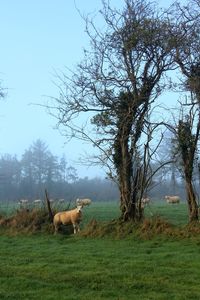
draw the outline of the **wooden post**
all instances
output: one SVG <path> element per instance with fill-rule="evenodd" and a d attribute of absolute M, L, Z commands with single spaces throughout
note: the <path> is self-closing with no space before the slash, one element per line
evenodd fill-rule
<path fill-rule="evenodd" d="M 45 188 L 45 193 L 47 205 L 48 210 L 49 214 L 49 218 L 50 222 L 53 222 L 53 215 L 50 203 L 47 190 Z"/>

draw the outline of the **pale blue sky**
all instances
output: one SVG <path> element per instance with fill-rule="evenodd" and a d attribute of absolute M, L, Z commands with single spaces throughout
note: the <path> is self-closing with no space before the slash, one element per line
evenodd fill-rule
<path fill-rule="evenodd" d="M 58 0 L 0 0 L 0 8 L 1 12 L 0 23 L 0 39 L 1 43 L 0 52 L 0 79 L 2 79 L 4 87 L 8 88 L 8 94 L 5 101 L 0 103 L 0 155 L 6 153 L 13 154 L 17 154 L 19 158 L 24 151 L 38 138 L 46 142 L 51 152 L 56 155 L 61 156 L 64 152 L 70 164 L 77 168 L 81 177 L 88 176 L 103 176 L 103 171 L 97 168 L 88 168 L 77 165 L 73 162 L 79 158 L 85 149 L 90 149 L 88 145 L 84 145 L 74 141 L 65 145 L 65 139 L 60 135 L 58 131 L 53 129 L 56 121 L 47 114 L 44 109 L 38 106 L 30 105 L 30 103 L 45 103 L 45 95 L 56 96 L 58 91 L 53 83 L 54 77 L 54 70 L 64 70 L 64 66 L 71 68 L 81 60 L 83 47 L 87 47 L 87 37 L 84 31 L 84 23 L 76 9 L 75 4 L 84 13 L 94 12 L 101 8 L 101 0 Z M 112 0 L 117 5 L 123 4 L 123 0 Z M 167 4 L 164 0 L 160 4 Z"/>
<path fill-rule="evenodd" d="M 54 70 L 64 70 L 64 66 L 72 68 L 81 59 L 83 47 L 87 45 L 87 37 L 84 32 L 84 23 L 77 11 L 73 0 L 17 0 L 0 0 L 0 8 L 1 12 L 0 25 L 0 38 L 1 42 L 0 53 L 0 77 L 3 81 L 3 85 L 8 88 L 8 94 L 5 101 L 0 103 L 0 154 L 7 153 L 21 155 L 31 144 L 35 139 L 40 138 L 46 142 L 53 154 L 60 156 L 65 153 L 71 164 L 78 159 L 84 146 L 76 142 L 65 145 L 65 139 L 61 137 L 58 131 L 52 129 L 56 122 L 55 119 L 51 118 L 41 107 L 30 105 L 30 103 L 44 103 L 45 99 L 44 95 L 56 96 L 58 91 L 53 83 L 54 77 Z M 99 9 L 101 5 L 101 0 L 76 0 L 76 4 L 79 9 L 85 13 L 94 11 Z M 80 169 L 80 176 L 84 176 L 85 167 L 80 168 L 77 164 L 76 168 Z M 98 170 L 90 169 L 90 174 L 98 176 Z"/>

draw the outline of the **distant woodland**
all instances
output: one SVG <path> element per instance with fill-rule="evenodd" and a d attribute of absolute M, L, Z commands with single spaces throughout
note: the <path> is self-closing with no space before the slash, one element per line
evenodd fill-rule
<path fill-rule="evenodd" d="M 17 201 L 20 199 L 27 199 L 32 200 L 40 198 L 40 199 L 44 199 L 45 195 L 45 189 L 47 189 L 50 197 L 54 199 L 64 199 L 68 201 L 73 200 L 77 198 L 88 197 L 95 201 L 119 201 L 119 191 L 117 185 L 109 179 L 99 178 L 98 177 L 90 179 L 88 177 L 82 178 L 78 178 L 77 171 L 74 167 L 68 165 L 66 157 L 64 155 L 60 158 L 54 155 L 48 150 L 48 146 L 42 141 L 38 139 L 25 151 L 20 160 L 16 156 L 12 156 L 9 154 L 5 154 L 0 157 L 0 201 Z M 184 184 L 176 166 L 170 166 L 156 175 L 148 192 L 148 195 L 154 199 L 161 200 L 166 195 L 178 194 L 185 200 L 185 193 Z M 196 178 L 197 187 L 198 185 L 198 178 Z"/>
<path fill-rule="evenodd" d="M 48 146 L 42 141 L 38 139 L 25 151 L 20 160 L 16 156 L 12 156 L 9 154 L 5 154 L 0 157 L 0 201 L 16 201 L 20 199 L 26 199 L 33 200 L 38 198 L 43 199 L 45 194 L 45 189 L 47 189 L 50 197 L 56 199 L 63 198 L 66 200 L 72 200 L 79 197 L 91 197 L 94 201 L 106 200 L 110 201 L 118 199 L 118 190 L 115 184 L 108 180 L 99 178 L 95 178 L 90 180 L 86 177 L 82 179 L 78 177 L 76 169 L 68 164 L 65 156 L 64 155 L 60 158 L 54 155 L 48 150 Z"/>

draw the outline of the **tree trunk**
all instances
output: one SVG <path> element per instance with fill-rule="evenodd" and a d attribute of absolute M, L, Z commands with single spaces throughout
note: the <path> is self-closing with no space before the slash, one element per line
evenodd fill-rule
<path fill-rule="evenodd" d="M 121 219 L 124 221 L 133 220 L 135 217 L 135 203 L 132 202 L 132 181 L 131 183 L 132 175 L 132 155 L 129 149 L 129 140 L 128 138 L 130 133 L 132 120 L 127 118 L 125 122 L 121 122 L 121 126 L 118 133 L 116 137 L 114 146 L 115 152 L 113 156 L 118 176 L 119 187 L 120 193 L 120 199 Z"/>
<path fill-rule="evenodd" d="M 186 187 L 187 197 L 189 212 L 189 222 L 194 222 L 198 221 L 198 206 L 197 204 L 194 189 L 191 180 L 187 179 L 186 182 Z"/>
<path fill-rule="evenodd" d="M 173 163 L 172 166 L 171 180 L 173 192 L 173 195 L 176 195 L 176 180 L 175 171 L 175 167 Z"/>
<path fill-rule="evenodd" d="M 133 94 L 121 94 L 121 100 L 120 104 L 118 108 L 118 113 L 117 134 L 115 138 L 113 159 L 115 167 L 117 171 L 119 185 L 120 195 L 120 199 L 121 219 L 125 221 L 133 220 L 134 221 L 138 221 L 138 215 L 140 219 L 142 213 L 140 208 L 142 207 L 138 208 L 138 201 L 141 197 L 140 188 L 140 172 L 137 166 L 135 167 L 133 173 L 133 157 L 137 158 L 136 157 L 137 151 L 137 143 L 141 135 L 144 121 L 144 116 L 148 109 L 148 102 L 149 96 L 145 86 L 143 87 L 144 91 L 140 93 L 143 95 L 139 98 L 133 98 Z"/>
<path fill-rule="evenodd" d="M 186 188 L 187 198 L 189 213 L 189 222 L 197 222 L 198 220 L 198 206 L 196 201 L 196 197 L 194 189 L 192 182 L 195 158 L 195 156 L 197 149 L 197 144 L 199 136 L 199 127 L 197 127 L 197 131 L 194 135 L 192 132 L 193 128 L 193 122 L 190 115 L 190 120 L 187 119 L 183 121 L 184 120 L 179 120 L 178 129 L 178 140 L 179 146 L 181 153 L 184 169 L 184 173 Z M 195 116 L 191 114 L 193 118 Z"/>
<path fill-rule="evenodd" d="M 120 204 L 121 212 L 121 219 L 124 221 L 140 221 L 143 217 L 143 210 L 141 204 L 142 193 L 141 186 L 141 173 L 142 171 L 140 167 L 136 167 L 136 171 L 135 169 L 133 173 L 132 156 L 128 150 L 128 145 L 123 144 L 122 150 L 122 161 L 120 171 L 119 169 L 120 194 L 121 206 Z"/>
<path fill-rule="evenodd" d="M 130 155 L 128 151 L 128 147 L 126 143 L 122 143 L 121 152 L 122 157 L 119 172 L 119 179 L 120 187 L 119 185 L 120 192 L 121 206 L 120 204 L 121 210 L 121 218 L 125 221 L 131 220 L 135 218 L 135 208 L 132 202 L 131 192 L 132 188 L 131 186 L 131 182 L 132 164 Z"/>

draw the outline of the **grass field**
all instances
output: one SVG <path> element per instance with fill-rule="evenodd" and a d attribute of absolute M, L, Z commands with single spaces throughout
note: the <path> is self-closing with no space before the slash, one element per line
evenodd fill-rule
<path fill-rule="evenodd" d="M 171 223 L 175 225 L 182 225 L 187 224 L 188 220 L 188 214 L 187 205 L 185 202 L 180 204 L 174 204 L 170 205 L 163 201 L 155 201 L 145 208 L 145 213 L 147 217 L 152 216 L 159 216 L 163 218 Z M 119 216 L 120 215 L 119 204 L 110 202 L 112 203 L 107 202 L 109 203 L 95 203 L 89 207 L 84 209 L 84 222 L 86 223 L 93 217 L 99 221 L 105 221 L 113 219 Z"/>
<path fill-rule="evenodd" d="M 84 238 L 80 236 L 68 236 L 61 234 L 57 235 L 43 234 L 8 236 L 1 231 L 0 238 L 0 299 L 62 299 L 78 300 L 91 299 L 125 300 L 132 299 L 152 299 L 169 300 L 200 299 L 200 237 L 179 239 L 160 236 L 147 240 L 132 236 L 125 239 L 105 238 Z M 146 214 L 160 215 L 176 225 L 184 225 L 187 221 L 187 208 L 185 204 L 171 206 L 161 203 L 153 203 Z M 117 204 L 93 203 L 90 207 L 85 208 L 83 228 L 93 217 L 100 221 L 111 220 L 119 215 L 119 209 Z"/>
<path fill-rule="evenodd" d="M 185 202 L 179 204 L 167 205 L 165 201 L 152 201 L 151 205 L 147 206 L 145 210 L 146 216 L 159 215 L 173 224 L 180 225 L 186 224 L 188 220 L 187 210 L 187 206 Z M 85 208 L 83 214 L 84 212 L 83 224 L 86 224 L 91 218 L 95 218 L 99 221 L 107 221 L 117 217 L 120 215 L 119 203 L 107 202 L 106 203 L 102 202 L 95 202 L 90 206 Z M 17 207 L 15 204 L 11 203 L 6 204 L 4 203 L 0 203 L 0 213 L 8 215 L 13 213 Z M 62 207 L 59 208 L 62 210 Z"/>

